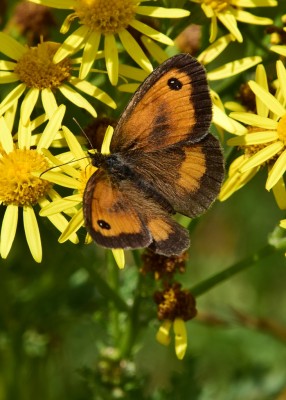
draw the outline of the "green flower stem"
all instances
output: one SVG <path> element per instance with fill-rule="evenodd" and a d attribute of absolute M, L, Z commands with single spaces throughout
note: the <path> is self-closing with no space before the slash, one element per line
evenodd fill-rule
<path fill-rule="evenodd" d="M 105 279 L 102 278 L 100 274 L 97 273 L 94 266 L 88 269 L 88 271 L 91 279 L 93 280 L 95 284 L 97 289 L 102 296 L 104 298 L 108 301 L 109 301 L 115 304 L 118 311 L 125 312 L 129 312 L 129 308 L 128 306 L 118 293 L 107 283 Z"/>
<path fill-rule="evenodd" d="M 195 297 L 203 294 L 211 289 L 217 285 L 223 282 L 234 275 L 254 265 L 263 258 L 268 257 L 278 251 L 275 247 L 270 245 L 266 245 L 266 246 L 262 248 L 254 254 L 248 257 L 243 260 L 238 262 L 224 270 L 218 273 L 207 279 L 190 289 L 190 290 Z"/>
<path fill-rule="evenodd" d="M 142 285 L 142 275 L 139 273 L 136 288 L 134 291 L 135 295 L 134 300 L 132 306 L 129 311 L 128 319 L 126 325 L 124 334 L 122 337 L 120 348 L 120 354 L 122 358 L 126 358 L 130 357 L 132 350 L 138 334 L 139 328 L 140 330 L 139 323 L 140 309 L 142 297 L 141 293 Z M 132 251 L 134 262 L 139 272 L 139 269 L 142 262 L 141 257 L 141 253 L 136 250 Z"/>
<path fill-rule="evenodd" d="M 138 280 L 136 290 L 136 296 L 134 300 L 133 304 L 128 316 L 128 320 L 126 324 L 125 331 L 121 341 L 120 352 L 122 358 L 129 358 L 131 355 L 133 347 L 136 342 L 137 337 L 140 329 L 139 318 L 140 314 L 141 298 L 142 300 L 141 294 L 142 278 L 141 273 L 138 277 Z"/>
<path fill-rule="evenodd" d="M 119 270 L 115 262 L 112 252 L 107 250 L 106 253 L 106 259 L 107 271 L 108 283 L 115 293 L 120 293 L 119 284 Z M 116 304 L 112 300 L 109 309 L 110 326 L 111 330 L 115 343 L 119 343 L 117 342 L 120 341 L 120 328 L 119 315 L 119 311 Z"/>

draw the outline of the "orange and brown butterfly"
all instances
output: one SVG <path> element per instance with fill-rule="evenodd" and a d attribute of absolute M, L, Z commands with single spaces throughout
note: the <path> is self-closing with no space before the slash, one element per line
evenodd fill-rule
<path fill-rule="evenodd" d="M 171 217 L 177 212 L 193 218 L 206 211 L 219 193 L 224 174 L 223 157 L 220 145 L 217 139 L 208 132 L 212 117 L 212 106 L 205 71 L 201 64 L 188 54 L 180 54 L 167 60 L 152 72 L 135 93 L 120 118 L 114 132 L 110 147 L 111 153 L 108 155 L 97 153 L 91 155 L 93 165 L 98 168 L 88 181 L 84 194 L 83 207 L 86 230 L 98 244 L 108 248 L 132 249 L 148 247 L 158 253 L 166 256 L 179 255 L 190 246 L 189 232 Z"/>

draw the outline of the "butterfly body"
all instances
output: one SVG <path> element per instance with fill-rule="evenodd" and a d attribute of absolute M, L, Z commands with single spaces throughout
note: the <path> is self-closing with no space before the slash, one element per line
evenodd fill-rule
<path fill-rule="evenodd" d="M 98 169 L 89 179 L 84 195 L 84 215 L 86 228 L 96 242 L 105 247 L 130 249 L 144 247 L 149 247 L 158 253 L 168 256 L 181 254 L 190 244 L 188 231 L 177 223 L 171 215 L 178 212 L 192 218 L 204 212 L 217 196 L 223 177 L 223 159 L 219 143 L 208 131 L 212 116 L 211 102 L 204 69 L 195 59 L 185 53 L 171 58 L 156 69 L 143 83 L 134 95 L 119 120 L 114 132 L 111 144 L 111 154 L 107 155 L 96 153 L 92 155 L 92 162 Z"/>

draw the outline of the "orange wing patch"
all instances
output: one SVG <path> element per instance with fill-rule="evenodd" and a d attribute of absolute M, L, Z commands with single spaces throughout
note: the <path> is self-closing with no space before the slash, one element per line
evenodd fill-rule
<path fill-rule="evenodd" d="M 206 162 L 206 156 L 203 151 L 203 146 L 198 144 L 190 149 L 185 147 L 183 149 L 185 153 L 185 158 L 180 167 L 179 172 L 179 179 L 175 184 L 190 192 L 194 192 L 200 189 L 202 177 L 205 175 L 207 167 Z"/>

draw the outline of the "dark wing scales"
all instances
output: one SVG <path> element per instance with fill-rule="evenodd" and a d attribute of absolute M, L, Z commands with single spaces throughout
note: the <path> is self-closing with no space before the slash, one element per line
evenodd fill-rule
<path fill-rule="evenodd" d="M 127 161 L 134 174 L 134 180 L 140 187 L 140 180 L 145 181 L 145 187 L 152 187 L 158 199 L 160 194 L 177 212 L 192 217 L 198 216 L 207 210 L 218 194 L 224 177 L 224 168 L 222 151 L 218 140 L 210 134 L 198 143 L 190 145 L 175 146 L 152 153 L 130 152 Z M 149 194 L 152 195 L 152 189 Z"/>

